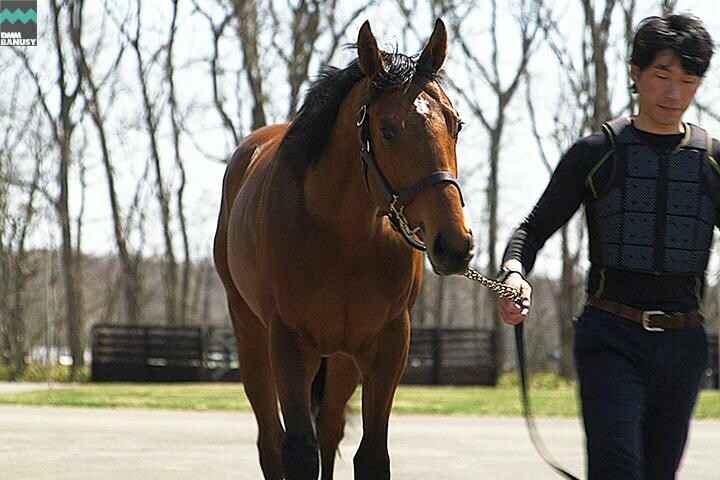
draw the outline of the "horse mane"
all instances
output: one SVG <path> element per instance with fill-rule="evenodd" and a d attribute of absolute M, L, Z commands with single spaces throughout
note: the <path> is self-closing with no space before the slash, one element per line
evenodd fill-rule
<path fill-rule="evenodd" d="M 304 98 L 303 104 L 293 119 L 279 146 L 279 160 L 303 167 L 312 166 L 320 157 L 326 147 L 341 104 L 354 85 L 364 77 L 356 58 L 344 69 L 328 66 L 322 68 L 319 75 L 311 84 Z M 439 74 L 420 64 L 412 57 L 399 53 L 382 52 L 385 69 L 375 77 L 370 92 L 371 96 L 390 89 L 401 88 L 409 84 L 417 74 L 436 79 Z"/>

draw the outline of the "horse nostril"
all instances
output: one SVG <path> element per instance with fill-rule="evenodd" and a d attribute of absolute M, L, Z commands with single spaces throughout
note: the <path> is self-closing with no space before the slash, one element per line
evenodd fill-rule
<path fill-rule="evenodd" d="M 470 260 L 474 253 L 474 244 L 472 234 L 469 232 L 465 235 L 454 238 L 455 243 L 450 242 L 447 236 L 440 232 L 435 237 L 430 254 L 430 259 L 436 273 L 448 275 L 449 274 L 461 273 L 465 271 Z"/>
<path fill-rule="evenodd" d="M 432 253 L 435 259 L 441 262 L 445 260 L 447 256 L 448 250 L 446 240 L 444 235 L 439 231 L 433 244 Z"/>

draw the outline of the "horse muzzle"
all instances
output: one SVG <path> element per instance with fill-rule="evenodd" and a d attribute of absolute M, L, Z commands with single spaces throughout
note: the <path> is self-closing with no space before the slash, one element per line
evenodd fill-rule
<path fill-rule="evenodd" d="M 472 232 L 468 230 L 459 235 L 449 235 L 441 230 L 437 234 L 428 249 L 428 253 L 431 264 L 436 274 L 443 275 L 462 274 L 466 271 L 470 261 L 474 254 L 474 242 Z"/>

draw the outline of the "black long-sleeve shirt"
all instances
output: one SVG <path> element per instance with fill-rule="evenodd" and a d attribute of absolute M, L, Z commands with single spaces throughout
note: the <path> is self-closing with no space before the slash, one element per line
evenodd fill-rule
<path fill-rule="evenodd" d="M 528 273 L 532 269 L 538 252 L 550 236 L 567 222 L 582 204 L 587 204 L 593 197 L 585 182 L 587 175 L 596 164 L 612 147 L 611 141 L 604 132 L 598 132 L 581 140 L 572 146 L 561 159 L 546 189 L 529 215 L 511 237 L 504 254 L 504 261 L 511 259 L 519 260 Z M 670 311 L 686 311 L 698 308 L 701 301 L 704 288 L 704 279 L 686 275 L 657 275 L 619 270 L 605 269 L 602 293 L 602 297 L 644 310 L 655 309 Z M 636 130 L 639 138 L 658 151 L 671 151 L 681 142 L 683 134 L 661 135 Z M 614 162 L 605 162 L 593 175 L 593 182 L 599 186 L 607 184 L 614 173 Z M 591 265 L 585 290 L 590 293 L 598 292 L 601 280 L 601 269 Z M 720 192 L 720 173 L 710 167 L 709 173 L 713 191 Z M 710 155 L 720 161 L 720 143 L 713 139 Z M 720 214 L 716 218 L 715 225 L 720 227 Z M 720 212 L 720 206 L 716 201 L 716 211 Z"/>

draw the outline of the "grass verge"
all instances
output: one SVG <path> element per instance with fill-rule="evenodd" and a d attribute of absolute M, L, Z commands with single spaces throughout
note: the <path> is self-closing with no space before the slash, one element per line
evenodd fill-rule
<path fill-rule="evenodd" d="M 137 384 L 110 383 L 106 384 L 67 384 L 18 393 L 0 394 L 0 404 L 13 405 L 170 409 L 203 411 L 208 410 L 219 410 L 249 412 L 250 407 L 241 384 Z M 393 412 L 397 414 L 424 414 L 514 416 L 523 415 L 518 388 L 512 385 L 495 387 L 434 387 L 401 385 L 396 393 Z M 545 416 L 575 417 L 579 411 L 576 390 L 570 385 L 562 385 L 554 387 L 532 388 L 531 399 L 534 415 Z M 695 418 L 720 418 L 720 390 L 703 390 L 695 412 Z M 354 412 L 360 409 L 360 388 L 349 403 Z"/>

